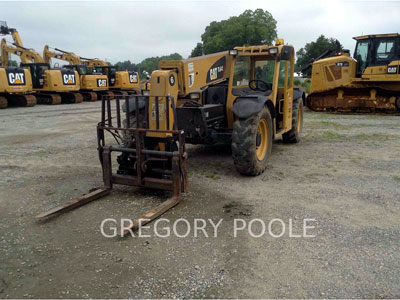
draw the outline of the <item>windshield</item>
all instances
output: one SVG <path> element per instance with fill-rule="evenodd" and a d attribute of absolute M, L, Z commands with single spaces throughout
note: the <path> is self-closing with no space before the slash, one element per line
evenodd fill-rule
<path fill-rule="evenodd" d="M 255 62 L 255 76 L 254 76 L 256 80 L 261 80 L 265 82 L 270 83 L 271 83 L 272 85 L 275 66 L 275 60 L 261 60 Z"/>
<path fill-rule="evenodd" d="M 236 60 L 234 68 L 233 86 L 246 86 L 249 84 L 250 78 L 250 57 L 240 57 Z"/>

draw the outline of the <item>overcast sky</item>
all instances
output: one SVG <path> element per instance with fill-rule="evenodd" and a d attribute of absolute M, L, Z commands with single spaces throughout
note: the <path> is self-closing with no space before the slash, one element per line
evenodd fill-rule
<path fill-rule="evenodd" d="M 212 21 L 218 21 L 241 14 L 244 10 L 261 8 L 270 12 L 277 21 L 278 36 L 284 38 L 286 43 L 294 44 L 296 51 L 306 43 L 314 40 L 321 34 L 339 39 L 345 48 L 354 49 L 352 37 L 363 34 L 400 32 L 400 1 L 330 1 L 292 1 L 288 0 L 270 1 L 116 1 L 103 2 L 97 1 L 43 2 L 0 2 L 0 19 L 8 22 L 9 27 L 17 28 L 26 47 L 32 48 L 41 53 L 45 44 L 72 52 L 85 57 L 105 59 L 113 63 L 129 59 L 136 64 L 146 57 L 164 55 L 176 52 L 180 53 L 183 57 L 187 57 L 196 44 L 201 41 L 201 35 L 208 24 Z"/>

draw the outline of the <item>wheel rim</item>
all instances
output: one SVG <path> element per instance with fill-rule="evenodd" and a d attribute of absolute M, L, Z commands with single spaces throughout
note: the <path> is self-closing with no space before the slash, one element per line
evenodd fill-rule
<path fill-rule="evenodd" d="M 260 143 L 257 147 L 256 145 L 256 153 L 257 159 L 261 161 L 265 158 L 268 145 L 268 141 L 267 136 L 268 132 L 267 127 L 268 129 L 266 120 L 262 119 L 263 120 L 260 120 L 257 130 L 257 135 L 259 134 L 261 138 L 260 139 Z"/>
<path fill-rule="evenodd" d="M 302 126 L 302 107 L 299 107 L 297 122 L 297 132 L 300 133 Z"/>

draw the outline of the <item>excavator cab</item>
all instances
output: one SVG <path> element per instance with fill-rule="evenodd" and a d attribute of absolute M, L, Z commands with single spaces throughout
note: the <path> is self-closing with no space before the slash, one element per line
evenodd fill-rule
<path fill-rule="evenodd" d="M 111 87 L 115 85 L 116 83 L 116 68 L 111 66 L 96 66 L 94 70 L 97 75 L 99 73 L 107 76 Z"/>
<path fill-rule="evenodd" d="M 63 68 L 70 69 L 77 71 L 79 75 L 90 75 L 92 74 L 89 70 L 87 66 L 83 64 L 79 65 L 64 65 Z"/>
<path fill-rule="evenodd" d="M 34 89 L 43 89 L 45 85 L 45 72 L 46 70 L 50 70 L 50 65 L 46 63 L 21 63 L 21 67 L 29 69 L 31 74 L 32 80 L 32 84 Z"/>

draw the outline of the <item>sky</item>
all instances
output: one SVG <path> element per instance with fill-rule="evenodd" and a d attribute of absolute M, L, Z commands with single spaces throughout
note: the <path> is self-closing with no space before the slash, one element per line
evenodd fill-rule
<path fill-rule="evenodd" d="M 292 44 L 297 50 L 320 35 L 337 38 L 344 46 L 353 52 L 355 43 L 352 37 L 364 34 L 400 32 L 400 1 L 342 0 L 315 0 L 286 0 L 272 1 L 268 0 L 228 1 L 109 1 L 0 1 L 0 20 L 7 21 L 9 27 L 17 29 L 25 46 L 42 53 L 44 45 L 73 52 L 83 57 L 104 59 L 113 63 L 126 60 L 137 63 L 147 57 L 166 55 L 177 52 L 184 57 L 188 57 L 203 33 L 205 28 L 210 22 L 223 20 L 240 14 L 247 9 L 261 8 L 269 11 L 277 21 L 278 36 L 284 39 L 286 43 Z M 13 40 L 8 35 L 7 40 Z"/>

